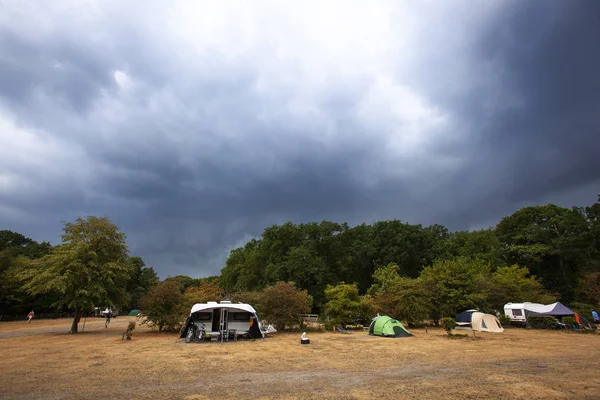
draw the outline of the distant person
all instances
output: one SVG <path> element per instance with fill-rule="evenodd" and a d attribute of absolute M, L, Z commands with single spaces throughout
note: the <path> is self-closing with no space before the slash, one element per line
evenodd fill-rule
<path fill-rule="evenodd" d="M 28 324 L 34 316 L 34 311 L 33 310 L 27 315 L 28 321 L 27 320 Z"/>
<path fill-rule="evenodd" d="M 107 328 L 109 323 L 110 323 L 111 315 L 112 314 L 111 311 L 108 311 L 106 314 L 105 324 L 105 328 Z"/>
<path fill-rule="evenodd" d="M 594 323 L 598 324 L 600 321 L 600 319 L 598 313 L 594 310 L 592 310 L 592 316 L 594 320 Z"/>

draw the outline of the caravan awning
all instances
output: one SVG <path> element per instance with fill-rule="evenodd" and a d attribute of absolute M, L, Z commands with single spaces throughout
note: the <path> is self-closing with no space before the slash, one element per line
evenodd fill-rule
<path fill-rule="evenodd" d="M 527 311 L 532 314 L 545 315 L 574 315 L 575 313 L 567 307 L 560 303 L 561 302 L 558 302 L 547 305 L 532 303 L 524 303 L 523 308 Z"/>

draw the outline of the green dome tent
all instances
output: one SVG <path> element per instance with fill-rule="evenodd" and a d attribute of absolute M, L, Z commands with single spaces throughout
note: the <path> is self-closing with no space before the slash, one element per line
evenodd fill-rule
<path fill-rule="evenodd" d="M 369 335 L 388 337 L 408 337 L 413 335 L 407 331 L 405 327 L 398 321 L 388 316 L 382 316 L 377 318 L 372 321 L 369 330 Z"/>

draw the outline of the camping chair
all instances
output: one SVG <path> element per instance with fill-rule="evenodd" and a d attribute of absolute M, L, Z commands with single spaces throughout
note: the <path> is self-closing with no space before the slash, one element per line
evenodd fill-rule
<path fill-rule="evenodd" d="M 338 326 L 337 329 L 340 333 L 346 334 L 350 334 L 353 332 L 350 330 L 348 330 L 342 327 L 343 326 Z"/>

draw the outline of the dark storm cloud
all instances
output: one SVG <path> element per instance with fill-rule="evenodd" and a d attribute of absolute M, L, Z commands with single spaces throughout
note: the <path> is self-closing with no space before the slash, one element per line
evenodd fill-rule
<path fill-rule="evenodd" d="M 449 99 L 457 105 L 454 113 L 463 115 L 472 123 L 473 155 L 465 170 L 452 184 L 464 195 L 463 204 L 456 207 L 454 217 L 446 218 L 446 223 L 464 227 L 491 214 L 502 216 L 511 213 L 518 205 L 537 204 L 550 196 L 588 186 L 588 194 L 582 205 L 594 202 L 594 191 L 600 191 L 600 158 L 597 153 L 600 143 L 600 42 L 594 39 L 600 37 L 600 7 L 593 1 L 559 2 L 517 2 L 481 34 L 472 71 L 475 75 L 478 67 L 490 74 L 490 82 L 473 87 L 466 97 Z M 485 104 L 491 99 L 495 106 Z"/>
<path fill-rule="evenodd" d="M 107 61 L 102 53 L 91 46 L 82 47 L 78 44 L 66 40 L 62 42 L 53 42 L 51 37 L 35 40 L 28 40 L 5 28 L 0 28 L 0 46 L 3 50 L 4 55 L 0 57 L 0 94 L 16 107 L 25 107 L 32 102 L 37 90 L 41 87 L 56 101 L 61 101 L 67 103 L 69 107 L 78 112 L 83 112 L 102 87 L 111 86 L 114 82 L 107 67 Z"/>
<path fill-rule="evenodd" d="M 307 9 L 272 8 L 278 17 L 268 19 L 248 9 L 240 20 L 235 8 L 229 11 L 183 2 L 181 14 L 152 1 L 140 9 L 111 2 L 75 10 L 78 18 L 67 18 L 51 6 L 37 17 L 40 33 L 23 24 L 9 24 L 0 15 L 0 138 L 5 147 L 0 149 L 0 222 L 39 240 L 56 240 L 62 221 L 89 214 L 110 216 L 127 234 L 131 250 L 155 266 L 162 276 L 180 274 L 196 276 L 218 273 L 229 248 L 240 245 L 272 223 L 336 220 L 353 224 L 391 218 L 426 224 L 443 223 L 454 229 L 484 226 L 522 206 L 555 198 L 570 206 L 574 200 L 594 201 L 594 184 L 599 181 L 598 105 L 600 21 L 596 2 L 528 2 L 496 3 L 474 10 L 471 2 L 461 1 L 432 9 L 416 3 L 404 8 L 392 3 L 357 10 L 307 5 Z M 320 25 L 313 17 L 316 8 L 325 21 L 337 18 L 340 10 L 349 13 L 337 25 Z M 8 10 L 5 15 L 25 15 L 27 10 Z"/>

